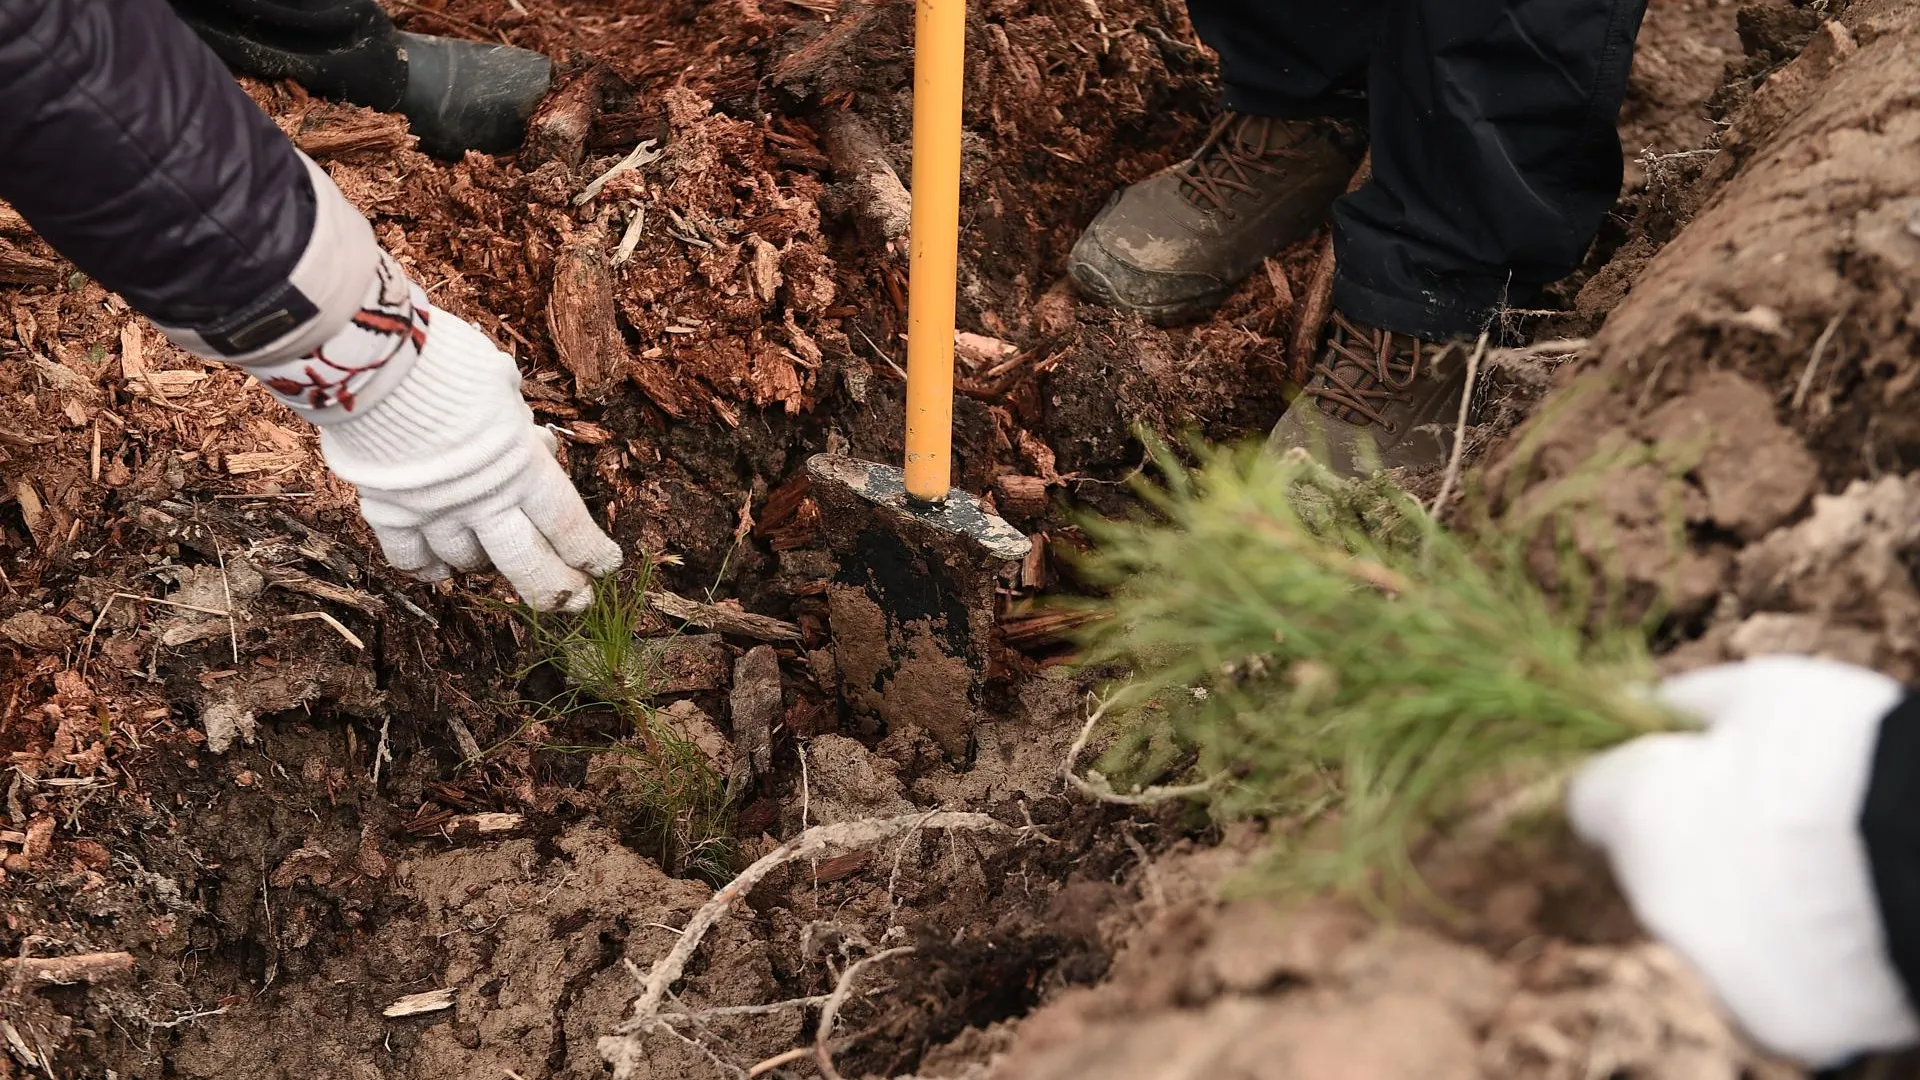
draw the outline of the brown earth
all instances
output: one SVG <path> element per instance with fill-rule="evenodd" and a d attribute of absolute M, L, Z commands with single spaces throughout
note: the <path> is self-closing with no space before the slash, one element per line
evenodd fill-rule
<path fill-rule="evenodd" d="M 1179 807 L 1132 814 L 1070 798 L 1057 773 L 1084 706 L 1037 593 L 1073 586 L 1056 556 L 1077 543 L 1057 504 L 1117 508 L 1141 457 L 1131 423 L 1231 437 L 1262 431 L 1283 409 L 1276 367 L 1317 241 L 1282 255 L 1207 324 L 1167 332 L 1075 302 L 1060 280 L 1066 249 L 1108 190 L 1172 162 L 1202 130 L 1213 68 L 1173 0 L 988 0 L 971 13 L 966 204 L 957 479 L 1034 537 L 1038 554 L 1001 583 L 1007 699 L 955 763 L 926 732 L 844 715 L 825 631 L 827 561 L 801 463 L 825 448 L 890 460 L 900 452 L 904 255 L 897 243 L 907 124 L 910 6 L 897 0 L 451 3 L 394 8 L 409 29 L 493 37 L 553 54 L 564 78 L 521 156 L 444 164 L 415 153 L 397 121 L 268 85 L 249 89 L 340 184 L 429 293 L 516 354 L 588 497 L 628 550 L 673 556 L 664 584 L 798 624 L 801 641 L 775 641 L 776 681 L 752 632 L 680 638 L 675 714 L 756 763 L 734 820 L 741 866 L 812 826 L 946 808 L 991 812 L 1015 833 L 927 832 L 775 871 L 711 930 L 666 1004 L 674 1029 L 611 1044 L 647 968 L 670 948 L 713 887 L 663 872 L 574 746 L 607 747 L 632 734 L 602 710 L 537 715 L 525 703 L 558 692 L 491 578 L 429 588 L 390 575 L 304 428 L 239 376 L 182 355 L 0 212 L 0 571 L 0 747 L 10 755 L 0 816 L 0 943 L 9 957 L 130 951 L 136 979 L 0 991 L 0 1076 L 587 1077 L 729 1077 L 812 1040 L 821 1002 L 850 964 L 887 947 L 918 950 L 862 972 L 832 1044 L 842 1074 L 883 1077 L 1792 1076 L 1746 1049 L 1667 954 L 1638 942 L 1602 871 L 1559 836 L 1437 855 L 1432 876 L 1465 921 L 1418 915 L 1393 932 L 1330 904 L 1291 910 L 1221 896 L 1261 839 L 1257 825 L 1221 833 Z M 1920 9 L 1910 0 L 1804 5 L 1653 1 L 1621 125 L 1631 176 L 1616 215 L 1544 331 L 1594 335 L 1574 361 L 1509 365 L 1501 419 L 1480 433 L 1496 469 L 1562 476 L 1609 440 L 1686 447 L 1688 556 L 1666 642 L 1677 665 L 1787 645 L 1917 674 L 1913 401 L 1920 257 Z M 1609 486 L 1609 539 L 1650 592 L 1671 570 L 1658 476 L 1642 470 Z M 1542 412 L 1527 456 L 1507 434 L 1554 382 L 1583 386 L 1580 409 Z M 665 151 L 576 207 L 575 196 L 645 138 Z M 394 1001 L 444 988 L 450 1007 L 387 1018 Z M 810 1076 L 810 1057 L 767 1074 Z"/>

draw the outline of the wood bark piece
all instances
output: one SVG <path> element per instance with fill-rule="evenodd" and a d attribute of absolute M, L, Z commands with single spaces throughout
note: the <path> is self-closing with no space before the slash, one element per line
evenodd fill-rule
<path fill-rule="evenodd" d="M 654 590 L 645 594 L 649 605 L 665 615 L 724 634 L 771 642 L 800 640 L 801 634 L 797 625 L 783 620 L 692 600 L 664 590 Z"/>
<path fill-rule="evenodd" d="M 607 91 L 615 77 L 604 63 L 596 63 L 571 75 L 549 94 L 531 118 L 517 161 L 524 170 L 530 171 L 550 161 L 559 161 L 571 171 L 582 165 L 595 120 L 602 108 Z"/>
<path fill-rule="evenodd" d="M 1332 291 L 1335 274 L 1335 252 L 1332 232 L 1330 230 L 1321 246 L 1307 292 L 1296 320 L 1287 355 L 1288 366 L 1287 377 L 1304 385 L 1312 368 L 1313 356 L 1332 308 Z M 1371 177 L 1371 154 L 1369 150 L 1363 157 L 1346 189 L 1348 193 L 1355 191 Z"/>
<path fill-rule="evenodd" d="M 911 213 L 911 196 L 886 156 L 883 141 L 873 129 L 849 112 L 835 112 L 829 120 L 825 132 L 826 146 L 837 180 L 846 185 L 854 199 L 854 211 L 862 227 L 882 243 L 902 240 L 908 235 Z"/>
<path fill-rule="evenodd" d="M 58 283 L 62 275 L 62 268 L 60 263 L 27 254 L 4 242 L 0 242 L 0 284 L 34 285 Z"/>
<path fill-rule="evenodd" d="M 322 580 L 290 567 L 264 565 L 259 568 L 268 585 L 348 607 L 374 617 L 379 617 L 387 613 L 387 605 L 380 599 L 364 592 Z"/>
<path fill-rule="evenodd" d="M 629 354 L 617 322 L 608 250 L 609 238 L 604 222 L 597 221 L 568 237 L 557 256 L 548 308 L 549 328 L 560 361 L 574 376 L 577 396 L 589 402 L 604 403 L 624 378 Z"/>
<path fill-rule="evenodd" d="M 773 727 L 782 709 L 781 676 L 778 653 L 771 645 L 760 645 L 750 650 L 736 661 L 730 701 L 734 741 L 739 760 L 752 775 L 761 775 L 771 770 Z"/>
<path fill-rule="evenodd" d="M 405 118 L 395 114 L 363 114 L 346 121 L 296 135 L 293 140 L 298 148 L 314 158 L 348 157 L 361 154 L 389 154 L 414 147 L 418 140 L 409 130 Z"/>
<path fill-rule="evenodd" d="M 117 951 L 52 957 L 28 957 L 0 961 L 0 983 L 32 986 L 61 986 L 85 983 L 92 984 L 113 981 L 132 974 L 135 966 L 134 958 L 129 952 Z"/>

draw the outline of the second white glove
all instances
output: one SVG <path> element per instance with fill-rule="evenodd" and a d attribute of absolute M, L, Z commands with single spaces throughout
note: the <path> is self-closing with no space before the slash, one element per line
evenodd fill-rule
<path fill-rule="evenodd" d="M 1616 878 L 1645 928 L 1692 963 L 1741 1026 L 1761 1045 L 1816 1068 L 1832 1067 L 1857 1054 L 1899 1048 L 1920 1039 L 1920 1026 L 1889 954 L 1861 821 L 1883 717 L 1903 699 L 1901 684 L 1871 671 L 1826 660 L 1780 656 L 1708 668 L 1665 681 L 1657 695 L 1668 705 L 1701 719 L 1705 731 L 1645 736 L 1593 759 L 1573 780 L 1568 802 L 1571 821 L 1581 837 L 1607 850 Z"/>

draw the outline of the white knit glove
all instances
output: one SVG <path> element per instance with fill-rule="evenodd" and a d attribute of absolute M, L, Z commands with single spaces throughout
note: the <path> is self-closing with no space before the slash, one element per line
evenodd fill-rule
<path fill-rule="evenodd" d="M 392 565 L 432 581 L 456 570 L 496 567 L 535 609 L 579 612 L 591 601 L 591 577 L 610 573 L 623 561 L 618 546 L 600 530 L 555 457 L 556 441 L 533 417 L 521 394 L 517 365 L 474 327 L 434 307 L 397 261 L 379 247 L 370 225 L 317 164 L 301 156 L 314 198 L 314 221 L 305 248 L 285 280 L 264 291 L 261 300 L 202 326 L 160 326 L 170 339 L 193 354 L 241 366 L 290 408 L 321 429 L 322 453 L 333 472 L 359 489 L 363 513 Z"/>
<path fill-rule="evenodd" d="M 556 458 L 554 434 L 537 424 L 520 391 L 520 375 L 513 360 L 467 322 L 427 305 L 426 339 L 408 376 L 366 413 L 321 424 L 321 448 L 331 471 L 358 488 L 363 513 L 391 564 L 430 581 L 448 576 L 450 569 L 477 570 L 493 564 L 523 599 L 537 610 L 582 611 L 592 597 L 590 577 L 606 574 L 622 564 L 621 549 L 600 530 Z"/>
<path fill-rule="evenodd" d="M 1606 850 L 1619 883 L 1645 928 L 1694 965 L 1731 1013 L 1759 1044 L 1814 1068 L 1832 1067 L 1857 1054 L 1898 1048 L 1920 1039 L 1920 1027 L 1888 954 L 1860 821 L 1882 717 L 1903 697 L 1896 681 L 1850 665 L 1801 657 L 1768 657 L 1699 670 L 1664 682 L 1657 696 L 1705 724 L 1703 732 L 1647 735 L 1588 762 L 1569 789 L 1569 814 L 1579 835 Z"/>

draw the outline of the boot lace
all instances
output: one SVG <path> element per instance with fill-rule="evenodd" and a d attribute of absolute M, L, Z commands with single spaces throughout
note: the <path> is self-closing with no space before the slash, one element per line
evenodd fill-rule
<path fill-rule="evenodd" d="M 1331 316 L 1333 325 L 1326 350 L 1318 361 L 1304 391 L 1318 402 L 1321 410 L 1347 422 L 1379 425 L 1387 434 L 1397 433 L 1397 425 L 1384 415 L 1383 408 L 1402 397 L 1416 380 L 1424 356 L 1430 366 L 1438 361 L 1444 350 L 1420 339 L 1357 326 L 1336 310 Z M 1396 336 L 1411 344 L 1404 354 Z"/>
<path fill-rule="evenodd" d="M 1260 198 L 1263 192 L 1256 182 L 1259 175 L 1278 176 L 1282 174 L 1280 160 L 1284 155 L 1270 146 L 1275 126 L 1286 122 L 1270 118 L 1226 113 L 1214 122 L 1206 139 L 1193 157 L 1180 168 L 1182 194 L 1195 206 L 1222 210 L 1229 218 L 1237 214 L 1231 202 L 1236 194 Z"/>

